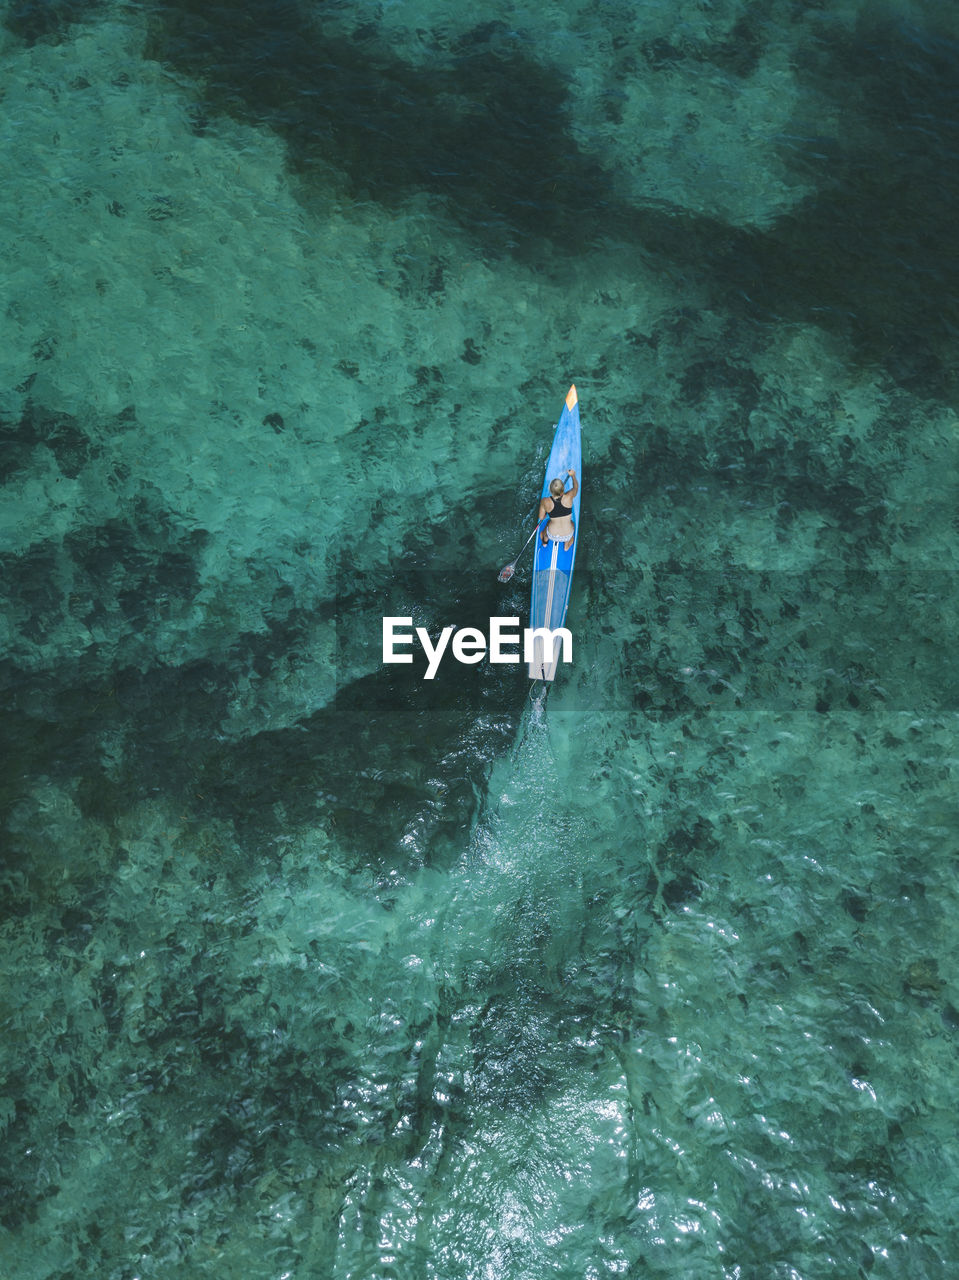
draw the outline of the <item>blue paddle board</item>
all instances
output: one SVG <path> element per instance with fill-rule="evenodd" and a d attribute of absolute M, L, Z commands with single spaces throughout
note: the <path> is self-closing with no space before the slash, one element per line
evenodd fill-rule
<path fill-rule="evenodd" d="M 565 625 L 580 527 L 580 506 L 582 493 L 580 419 L 576 387 L 572 386 L 567 395 L 562 413 L 555 429 L 551 451 L 547 462 L 541 498 L 549 496 L 549 483 L 557 477 L 563 479 L 568 492 L 573 483 L 566 473 L 573 468 L 580 483 L 579 491 L 573 501 L 574 540 L 568 552 L 564 542 L 548 539 L 544 547 L 538 533 L 534 541 L 534 560 L 531 594 L 530 627 L 534 629 L 546 627 L 553 631 Z M 553 681 L 563 649 L 559 643 L 552 646 L 552 653 L 542 637 L 533 637 L 533 657 L 528 663 L 529 679 Z"/>

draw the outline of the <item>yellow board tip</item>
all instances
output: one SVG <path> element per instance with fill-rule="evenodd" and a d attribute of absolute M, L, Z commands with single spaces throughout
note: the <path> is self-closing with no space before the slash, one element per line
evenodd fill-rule
<path fill-rule="evenodd" d="M 572 410 L 577 403 L 578 399 L 575 385 L 572 385 L 568 393 L 567 394 L 565 402 L 568 409 Z"/>

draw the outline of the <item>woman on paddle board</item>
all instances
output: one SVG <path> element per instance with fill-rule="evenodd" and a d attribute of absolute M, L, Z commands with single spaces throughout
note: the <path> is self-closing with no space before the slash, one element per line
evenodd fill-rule
<path fill-rule="evenodd" d="M 548 513 L 550 518 L 548 524 L 541 532 L 542 545 L 547 545 L 547 539 L 564 541 L 566 551 L 572 547 L 574 536 L 574 525 L 572 517 L 573 501 L 579 489 L 578 481 L 574 470 L 570 469 L 567 473 L 572 479 L 572 489 L 566 493 L 564 480 L 558 477 L 552 480 L 549 486 L 550 496 L 541 498 L 537 520 L 541 522 Z"/>

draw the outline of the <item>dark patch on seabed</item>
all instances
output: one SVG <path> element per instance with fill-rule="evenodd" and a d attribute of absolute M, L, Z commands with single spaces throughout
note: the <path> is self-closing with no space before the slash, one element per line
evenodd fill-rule
<path fill-rule="evenodd" d="M 314 612 L 292 604 L 292 590 L 265 572 L 262 614 L 255 629 L 237 633 L 227 647 L 188 661 L 133 665 L 128 643 L 189 606 L 197 588 L 198 563 L 207 534 L 178 531 L 173 514 L 143 499 L 125 521 L 115 519 L 37 544 L 21 557 L 0 557 L 0 578 L 19 646 L 29 653 L 69 618 L 112 635 L 108 649 L 92 644 L 70 664 L 31 670 L 25 658 L 7 658 L 0 666 L 7 713 L 0 724 L 0 742 L 19 766 L 0 781 L 0 808 L 7 813 L 42 778 L 66 786 L 84 817 L 109 824 L 117 813 L 160 790 L 196 819 L 227 820 L 241 839 L 265 848 L 283 831 L 312 823 L 329 823 L 340 847 L 393 881 L 424 862 L 440 866 L 459 854 L 490 764 L 512 739 L 517 716 L 515 671 L 497 667 L 454 681 L 415 682 L 398 691 L 389 671 L 370 659 L 371 676 L 345 680 L 335 702 L 286 728 L 253 734 L 237 742 L 222 735 L 237 671 L 264 680 L 306 648 L 317 623 L 354 635 L 378 620 L 388 588 L 379 592 L 354 567 L 350 575 L 360 583 Z M 439 618 L 468 619 L 470 609 L 495 614 L 493 592 L 464 601 L 461 576 L 430 573 L 417 579 L 415 598 Z M 7 869 L 28 869 L 32 856 L 9 832 L 3 860 Z M 66 433 L 71 458 L 82 433 Z M 390 590 L 401 590 L 407 579 L 392 573 Z M 246 564 L 243 571 L 256 578 L 258 566 Z"/>
<path fill-rule="evenodd" d="M 795 137 L 783 143 L 783 155 L 802 179 L 815 181 L 818 193 L 764 236 L 736 235 L 723 264 L 727 281 L 773 315 L 789 320 L 812 320 L 850 338 L 855 353 L 870 361 L 880 361 L 897 382 L 918 394 L 955 396 L 955 361 L 950 353 L 959 320 L 959 256 L 954 235 L 954 214 L 959 197 L 959 45 L 899 24 L 868 28 L 863 24 L 855 41 L 809 51 L 803 77 L 815 97 L 824 99 L 846 128 L 837 139 Z"/>
<path fill-rule="evenodd" d="M 326 610 L 339 641 L 370 674 L 341 679 L 334 702 L 288 728 L 262 733 L 206 754 L 196 780 L 207 813 L 233 817 L 241 830 L 248 825 L 259 834 L 281 834 L 285 827 L 325 819 L 334 827 L 339 845 L 391 880 L 423 864 L 443 865 L 460 855 L 491 763 L 512 741 L 518 716 L 515 667 L 466 668 L 451 661 L 442 675 L 429 682 L 422 678 L 422 663 L 401 667 L 381 665 L 381 616 L 399 615 L 402 606 L 394 601 L 416 599 L 419 613 L 435 636 L 446 618 L 461 626 L 487 622 L 502 598 L 495 588 L 466 587 L 461 575 L 406 569 L 375 576 L 352 569 L 339 573 L 337 598 Z M 356 669 L 337 651 L 337 671 Z"/>
<path fill-rule="evenodd" d="M 62 474 L 71 479 L 76 478 L 85 464 L 100 451 L 74 417 L 64 412 L 50 412 L 28 401 L 17 421 L 0 418 L 0 483 L 4 484 L 16 474 L 33 464 L 37 451 L 45 448 L 53 455 Z"/>
<path fill-rule="evenodd" d="M 959 50 L 953 40 L 904 23 L 862 21 L 853 37 L 823 21 L 820 41 L 796 29 L 799 75 L 811 115 L 837 114 L 844 124 L 841 137 L 815 136 L 799 117 L 782 141 L 781 157 L 797 178 L 817 191 L 767 231 L 748 231 L 680 209 L 627 204 L 616 195 L 616 178 L 582 153 L 571 132 L 562 77 L 519 47 L 501 23 L 484 23 L 452 42 L 435 34 L 435 64 L 414 68 L 378 40 L 375 22 L 360 27 L 352 40 L 327 33 L 319 20 L 293 4 L 277 7 L 258 0 L 210 8 L 185 1 L 154 10 L 147 56 L 175 65 L 205 84 L 208 107 L 269 125 L 287 140 L 291 165 L 308 185 L 318 163 L 341 169 L 353 194 L 391 205 L 418 189 L 437 193 L 490 253 L 582 253 L 601 235 L 626 237 L 657 256 L 711 279 L 725 306 L 767 318 L 816 323 L 847 338 L 853 355 L 884 366 L 900 384 L 921 394 L 953 398 L 957 389 L 951 345 L 958 324 L 959 256 L 953 232 L 953 212 L 959 205 Z M 683 59 L 714 63 L 747 86 L 763 47 L 762 7 L 748 8 L 731 39 L 701 46 L 620 51 L 620 76 L 657 78 Z M 55 34 L 86 11 L 82 5 L 20 5 L 8 12 L 5 24 L 23 38 Z"/>
<path fill-rule="evenodd" d="M 959 255 L 952 226 L 959 196 L 959 46 L 931 32 L 890 23 L 871 25 L 864 19 L 852 39 L 844 34 L 805 46 L 797 44 L 801 82 L 810 115 L 837 115 L 845 126 L 841 137 L 814 136 L 800 117 L 781 140 L 780 157 L 800 182 L 815 185 L 815 193 L 765 231 L 739 229 L 678 210 L 610 211 L 615 226 L 631 225 L 632 234 L 645 247 L 712 278 L 729 310 L 773 320 L 812 322 L 845 338 L 851 357 L 882 366 L 903 387 L 923 395 L 953 399 L 958 392 L 952 348 L 959 317 Z"/>
<path fill-rule="evenodd" d="M 101 8 L 100 0 L 15 0 L 6 8 L 3 18 L 3 25 L 16 37 L 31 46 L 40 40 L 52 40 L 58 42 L 65 37 L 71 24 L 87 20 Z"/>
<path fill-rule="evenodd" d="M 883 366 L 900 384 L 924 395 L 952 398 L 957 391 L 950 343 L 956 330 L 959 263 L 951 222 L 959 200 L 959 167 L 956 163 L 959 74 L 958 46 L 933 32 L 863 19 L 853 37 L 824 23 L 819 43 L 796 29 L 801 84 L 812 115 L 839 114 L 845 132 L 837 138 L 814 136 L 799 118 L 781 142 L 781 158 L 797 179 L 816 191 L 768 230 L 746 230 L 680 209 L 625 202 L 616 194 L 617 178 L 582 153 L 571 132 L 563 78 L 528 54 L 498 23 L 481 24 L 454 42 L 436 40 L 436 62 L 429 67 L 412 67 L 379 42 L 372 22 L 345 40 L 293 5 L 237 4 L 210 10 L 184 1 L 157 12 L 147 53 L 204 81 L 209 107 L 272 126 L 287 141 L 291 165 L 308 186 L 318 163 L 340 168 L 353 195 L 392 205 L 419 189 L 439 194 L 489 254 L 518 253 L 536 258 L 585 252 L 599 236 L 624 238 L 712 283 L 724 306 L 760 318 L 815 323 L 845 337 L 852 357 Z M 696 59 L 715 62 L 747 88 L 765 36 L 753 5 L 737 29 L 737 58 L 729 59 L 728 41 L 697 50 Z M 665 74 L 686 51 L 673 50 L 675 56 L 620 58 L 622 78 Z"/>
<path fill-rule="evenodd" d="M 184 1 L 157 12 L 147 55 L 174 65 L 210 85 L 206 95 L 210 107 L 269 125 L 287 141 L 291 168 L 308 178 L 318 164 L 341 169 L 354 196 L 392 205 L 419 189 L 445 195 L 458 215 L 502 250 L 517 235 L 538 235 L 577 216 L 584 226 L 609 185 L 599 166 L 583 155 L 568 131 L 562 81 L 551 69 L 509 47 L 501 23 L 479 25 L 437 55 L 430 67 L 413 67 L 374 39 L 374 24 L 363 27 L 351 41 L 325 31 L 321 23 L 293 4 L 277 8 L 262 0 L 210 8 Z"/>

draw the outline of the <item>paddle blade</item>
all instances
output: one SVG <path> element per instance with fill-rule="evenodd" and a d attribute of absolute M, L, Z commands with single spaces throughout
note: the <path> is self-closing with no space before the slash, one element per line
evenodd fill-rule
<path fill-rule="evenodd" d="M 510 580 L 514 572 L 514 564 L 508 564 L 502 568 L 498 576 L 498 580 L 501 582 L 506 582 Z"/>

